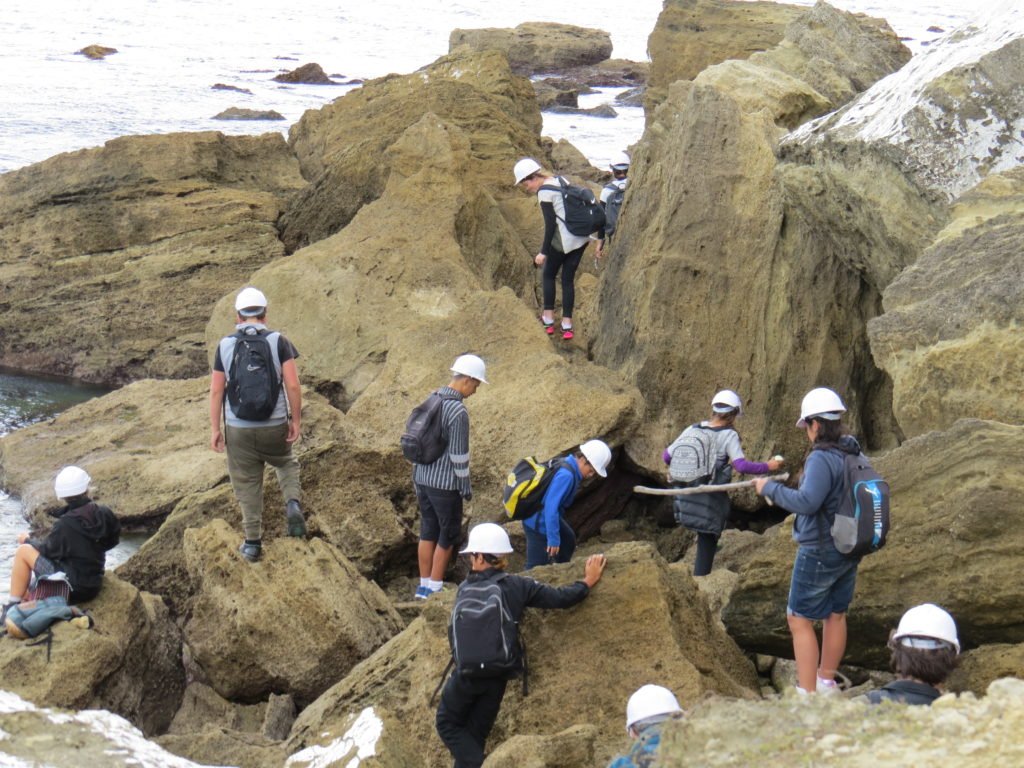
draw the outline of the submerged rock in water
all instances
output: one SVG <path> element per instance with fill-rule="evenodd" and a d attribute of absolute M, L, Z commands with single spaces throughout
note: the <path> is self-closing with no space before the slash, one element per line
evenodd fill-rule
<path fill-rule="evenodd" d="M 117 48 L 108 47 L 96 44 L 92 44 L 76 52 L 78 55 L 83 55 L 92 60 L 102 60 L 107 56 L 118 52 Z"/>
<path fill-rule="evenodd" d="M 255 110 L 235 107 L 231 107 L 214 116 L 212 119 L 225 120 L 285 120 L 286 118 L 275 110 Z"/>
<path fill-rule="evenodd" d="M 609 33 L 601 30 L 548 22 L 526 22 L 513 29 L 488 28 L 482 29 L 454 29 L 449 38 L 449 53 L 454 53 L 461 48 L 480 52 L 496 50 L 506 54 L 514 71 L 520 74 L 530 74 L 558 72 L 569 68 L 597 64 L 608 59 L 613 49 Z"/>
<path fill-rule="evenodd" d="M 315 63 L 308 63 L 290 71 L 277 75 L 272 80 L 283 83 L 297 84 L 334 85 L 336 84 L 325 72 L 319 64 Z"/>

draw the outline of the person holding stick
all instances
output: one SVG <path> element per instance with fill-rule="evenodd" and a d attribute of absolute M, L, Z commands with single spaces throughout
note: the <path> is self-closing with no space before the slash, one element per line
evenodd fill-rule
<path fill-rule="evenodd" d="M 777 470 L 785 463 L 780 455 L 766 462 L 750 462 L 745 459 L 735 421 L 743 413 L 740 397 L 733 390 L 721 390 L 712 399 L 711 419 L 687 427 L 663 453 L 663 459 L 669 467 L 669 480 L 678 487 L 729 484 L 733 469 L 744 474 L 764 475 Z M 720 537 L 729 516 L 730 506 L 728 493 L 696 493 L 674 497 L 675 522 L 697 533 L 697 548 L 693 576 L 703 576 L 710 573 Z"/>

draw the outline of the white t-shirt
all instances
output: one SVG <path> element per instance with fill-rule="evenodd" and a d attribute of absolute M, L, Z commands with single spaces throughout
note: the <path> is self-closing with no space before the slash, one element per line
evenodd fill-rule
<path fill-rule="evenodd" d="M 563 177 L 553 177 L 544 182 L 544 186 L 549 186 L 553 189 L 540 189 L 537 194 L 538 202 L 543 203 L 548 202 L 552 203 L 556 217 L 556 223 L 563 253 L 568 253 L 588 243 L 590 236 L 581 236 L 573 234 L 568 230 L 564 222 L 565 214 L 565 207 L 562 193 L 559 187 L 559 178 L 567 184 L 571 182 Z"/>
<path fill-rule="evenodd" d="M 621 179 L 615 179 L 603 187 L 601 192 L 600 201 L 603 203 L 607 203 L 612 193 L 612 189 L 610 189 L 611 185 L 620 190 L 624 190 L 626 187 L 628 182 L 628 178 Z"/>

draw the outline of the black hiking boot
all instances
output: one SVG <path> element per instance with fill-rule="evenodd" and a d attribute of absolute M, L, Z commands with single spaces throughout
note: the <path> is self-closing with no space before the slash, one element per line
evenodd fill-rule
<path fill-rule="evenodd" d="M 245 560 L 254 563 L 260 559 L 261 553 L 261 542 L 253 542 L 247 540 L 243 541 L 238 550 Z"/>
<path fill-rule="evenodd" d="M 304 538 L 307 534 L 307 529 L 303 514 L 299 502 L 293 498 L 287 502 L 286 509 L 286 515 L 288 535 L 292 537 Z"/>

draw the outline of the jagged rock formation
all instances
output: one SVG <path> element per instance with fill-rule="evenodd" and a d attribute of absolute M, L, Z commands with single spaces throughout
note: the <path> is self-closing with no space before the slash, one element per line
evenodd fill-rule
<path fill-rule="evenodd" d="M 118 384 L 142 377 L 186 377 L 204 373 L 207 363 L 200 330 L 210 315 L 211 301 L 228 286 L 241 284 L 259 266 L 285 253 L 273 227 L 289 196 L 303 184 L 296 163 L 279 135 L 231 136 L 212 132 L 118 138 L 98 148 L 64 154 L 0 176 L 0 282 L 4 287 L 4 322 L 0 337 L 0 355 L 5 365 L 78 377 L 89 381 Z"/>
<path fill-rule="evenodd" d="M 894 378 L 893 409 L 903 431 L 911 436 L 935 429 L 947 429 L 957 419 L 971 416 L 1018 424 L 1024 422 L 1024 401 L 1019 392 L 1024 376 L 1024 247 L 1024 169 L 1018 169 L 990 177 L 956 200 L 949 223 L 912 266 L 908 267 L 888 286 L 882 298 L 885 313 L 868 324 L 874 360 Z"/>
<path fill-rule="evenodd" d="M 105 709 L 119 714 L 150 735 L 162 732 L 168 727 L 180 703 L 185 684 L 185 676 L 181 661 L 181 637 L 162 601 L 107 573 L 100 596 L 84 605 L 97 622 L 94 630 L 80 629 L 62 621 L 54 626 L 51 659 L 47 660 L 47 648 L 6 637 L 0 639 L 0 674 L 3 690 L 27 698 L 37 705 L 82 709 Z M 10 731 L 6 716 L 3 730 Z M 8 740 L 0 739 L 1 751 Z"/>
<path fill-rule="evenodd" d="M 891 484 L 893 525 L 886 548 L 863 559 L 858 572 L 857 591 L 848 616 L 849 640 L 846 662 L 881 669 L 888 664 L 887 637 L 907 608 L 925 602 L 939 603 L 955 617 L 964 650 L 987 644 L 1024 642 L 1024 623 L 1016 606 L 1019 598 L 1014 582 L 1005 575 L 1019 560 L 1024 534 L 1024 522 L 1018 512 L 1024 481 L 1020 468 L 1024 455 L 1024 426 L 977 420 L 961 420 L 944 432 L 927 433 L 874 460 L 874 465 Z M 744 648 L 777 655 L 790 655 L 791 643 L 784 613 L 795 549 L 786 524 L 775 529 L 743 553 L 743 561 L 728 563 L 741 577 L 722 614 L 728 630 Z"/>
<path fill-rule="evenodd" d="M 455 53 L 461 48 L 473 51 L 499 51 L 507 56 L 515 73 L 527 75 L 562 71 L 569 68 L 599 64 L 608 59 L 612 51 L 611 37 L 607 31 L 564 24 L 541 22 L 528 22 L 511 29 L 490 28 L 478 29 L 454 29 L 449 38 L 449 53 Z"/>
<path fill-rule="evenodd" d="M 277 82 L 293 84 L 335 85 L 334 81 L 327 75 L 319 64 L 315 63 L 307 63 L 293 70 L 275 76 L 273 80 Z"/>

